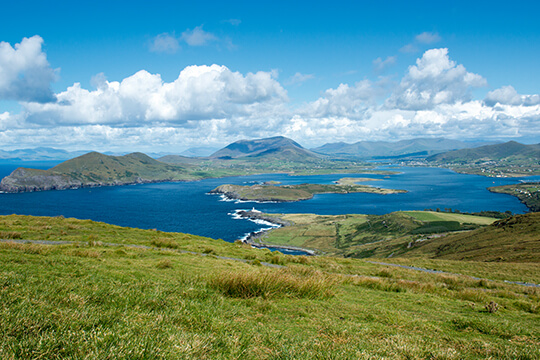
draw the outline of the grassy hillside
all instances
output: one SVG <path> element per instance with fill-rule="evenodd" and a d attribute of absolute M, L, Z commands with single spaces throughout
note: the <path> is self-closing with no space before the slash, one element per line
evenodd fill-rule
<path fill-rule="evenodd" d="M 397 212 L 384 215 L 340 215 L 334 216 L 307 214 L 283 214 L 278 216 L 293 225 L 276 229 L 262 236 L 261 241 L 265 243 L 287 245 L 319 250 L 325 253 L 355 257 L 386 257 L 392 254 L 396 256 L 407 251 L 410 243 L 428 236 L 438 236 L 437 234 L 455 231 L 474 229 L 478 227 L 488 225 L 497 219 L 492 218 L 459 214 L 432 212 L 410 211 L 408 212 Z"/>
<path fill-rule="evenodd" d="M 291 139 L 281 136 L 280 136 L 270 138 L 253 140 L 241 140 L 233 143 L 219 150 L 210 156 L 212 158 L 223 158 L 227 159 L 253 157 L 265 157 L 284 153 L 284 157 L 291 159 L 292 158 L 302 157 L 307 158 L 319 158 L 321 157 L 305 149 L 300 145 Z"/>
<path fill-rule="evenodd" d="M 497 221 L 488 227 L 469 232 L 458 234 L 454 234 L 424 242 L 417 242 L 404 256 L 425 256 L 431 258 L 461 260 L 509 262 L 540 262 L 540 213 L 530 213 L 523 215 L 519 215 L 506 219 Z"/>
<path fill-rule="evenodd" d="M 182 166 L 163 163 L 141 153 L 134 153 L 123 156 L 110 156 L 95 152 L 92 152 L 64 162 L 48 170 L 41 170 L 18 168 L 9 176 L 3 179 L 0 186 L 1 191 L 15 192 L 74 188 L 88 186 L 103 186 L 164 181 L 191 180 L 202 178 L 193 173 L 190 165 L 186 164 Z"/>
<path fill-rule="evenodd" d="M 160 180 L 182 180 L 190 178 L 185 167 L 177 166 L 173 166 L 156 160 L 142 153 L 134 153 L 123 156 L 109 156 L 95 152 L 93 152 L 64 162 L 50 169 L 49 171 L 59 173 L 66 174 L 74 178 L 83 181 L 108 182 L 121 181 L 136 181 L 137 179 Z"/>
<path fill-rule="evenodd" d="M 536 182 L 537 183 L 525 183 L 492 187 L 488 188 L 489 191 L 497 193 L 502 193 L 510 195 L 515 196 L 531 210 L 531 211 L 536 212 L 540 211 L 540 183 Z"/>
<path fill-rule="evenodd" d="M 155 359 L 359 359 L 382 358 L 403 359 L 418 358 L 463 359 L 504 358 L 534 359 L 540 357 L 540 293 L 538 289 L 503 283 L 502 279 L 540 280 L 540 268 L 516 264 L 497 264 L 496 281 L 476 280 L 463 275 L 432 274 L 374 264 L 356 259 L 286 256 L 195 236 L 125 228 L 75 219 L 0 216 L 1 237 L 19 239 L 78 240 L 78 244 L 48 245 L 0 242 L 0 359 L 47 359 L 114 358 Z M 488 268 L 460 261 L 462 272 L 477 277 Z M 278 264 L 283 268 L 272 268 L 258 265 L 262 260 Z M 451 268 L 455 263 L 436 260 L 440 268 Z M 149 245 L 163 250 L 131 247 L 130 244 Z M 217 257 L 222 255 L 238 259 L 248 259 L 248 263 Z M 104 246 L 104 242 L 119 243 L 125 246 Z M 179 250 L 189 250 L 197 253 L 183 253 Z"/>
<path fill-rule="evenodd" d="M 540 144 L 526 145 L 513 141 L 506 143 L 486 146 L 470 149 L 465 149 L 447 152 L 429 157 L 426 159 L 429 163 L 449 167 L 461 172 L 475 174 L 490 176 L 523 176 L 540 174 Z"/>

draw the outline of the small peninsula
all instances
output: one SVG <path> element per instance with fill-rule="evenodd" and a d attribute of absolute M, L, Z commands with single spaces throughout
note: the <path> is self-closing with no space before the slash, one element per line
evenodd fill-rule
<path fill-rule="evenodd" d="M 530 211 L 535 212 L 540 211 L 540 182 L 528 182 L 525 183 L 506 185 L 491 187 L 488 188 L 489 191 L 495 193 L 501 193 L 506 194 L 517 197 L 522 203 L 528 207 Z"/>
<path fill-rule="evenodd" d="M 293 202 L 310 199 L 316 194 L 334 193 L 337 194 L 360 193 L 391 194 L 406 193 L 406 190 L 388 189 L 364 185 L 355 184 L 356 182 L 369 180 L 364 178 L 345 178 L 338 180 L 336 184 L 315 184 L 281 185 L 282 186 L 260 184 L 249 186 L 235 185 L 227 184 L 219 186 L 209 192 L 212 194 L 221 194 L 231 199 L 246 201 L 256 201 Z"/>

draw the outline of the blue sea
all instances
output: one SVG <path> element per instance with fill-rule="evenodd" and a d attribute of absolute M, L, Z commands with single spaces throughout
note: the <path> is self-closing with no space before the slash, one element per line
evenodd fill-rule
<path fill-rule="evenodd" d="M 475 212 L 485 210 L 510 211 L 514 213 L 525 213 L 528 209 L 516 198 L 508 195 L 490 193 L 486 187 L 517 183 L 521 180 L 540 180 L 540 176 L 520 178 L 489 178 L 480 176 L 459 174 L 447 169 L 434 168 L 382 167 L 382 169 L 397 171 L 398 174 L 388 176 L 368 174 L 342 174 L 307 176 L 291 176 L 284 174 L 275 174 L 234 177 L 187 182 L 151 184 L 14 194 L 0 194 L 0 215 L 14 214 L 75 217 L 81 219 L 90 219 L 117 225 L 176 232 L 182 232 L 231 241 L 241 238 L 247 233 L 260 229 L 262 225 L 246 220 L 233 218 L 234 211 L 240 209 L 255 209 L 268 213 L 302 213 L 335 214 L 360 213 L 365 214 L 383 214 L 400 210 L 415 210 L 452 208 L 464 212 Z M 224 201 L 220 195 L 208 195 L 209 191 L 222 184 L 248 184 L 272 180 L 287 184 L 314 183 L 328 184 L 344 177 L 366 177 L 378 179 L 365 184 L 383 187 L 409 190 L 406 194 L 379 195 L 375 194 L 320 194 L 310 200 L 293 203 L 263 203 Z M 0 163 L 0 177 L 7 176 L 18 166 L 48 169 L 57 162 L 35 162 L 31 163 Z"/>

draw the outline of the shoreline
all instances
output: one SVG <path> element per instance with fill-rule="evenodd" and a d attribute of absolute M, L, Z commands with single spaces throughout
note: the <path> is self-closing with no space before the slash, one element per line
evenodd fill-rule
<path fill-rule="evenodd" d="M 283 245 L 266 244 L 254 241 L 258 239 L 260 240 L 264 234 L 274 229 L 286 226 L 290 226 L 291 224 L 278 218 L 266 215 L 253 208 L 252 210 L 236 210 L 233 216 L 234 216 L 238 219 L 243 219 L 256 222 L 259 221 L 268 223 L 271 227 L 269 228 L 263 228 L 246 234 L 244 238 L 239 240 L 243 242 L 252 246 L 259 249 L 263 248 L 279 250 L 282 249 L 288 252 L 294 252 L 303 253 L 308 256 L 316 256 L 316 251 L 298 247 Z"/>

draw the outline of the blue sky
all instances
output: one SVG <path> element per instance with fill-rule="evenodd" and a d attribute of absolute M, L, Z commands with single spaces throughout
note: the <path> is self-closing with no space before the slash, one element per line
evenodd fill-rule
<path fill-rule="evenodd" d="M 499 2 L 495 1 L 387 1 L 225 2 L 141 1 L 43 2 L 21 1 L 2 4 L 4 16 L 0 25 L 0 149 L 41 146 L 74 149 L 161 151 L 180 151 L 193 146 L 220 146 L 239 139 L 286 135 L 309 147 L 337 141 L 397 140 L 423 136 L 465 139 L 540 141 L 540 68 L 540 26 L 537 17 L 540 7 L 536 1 Z"/>

